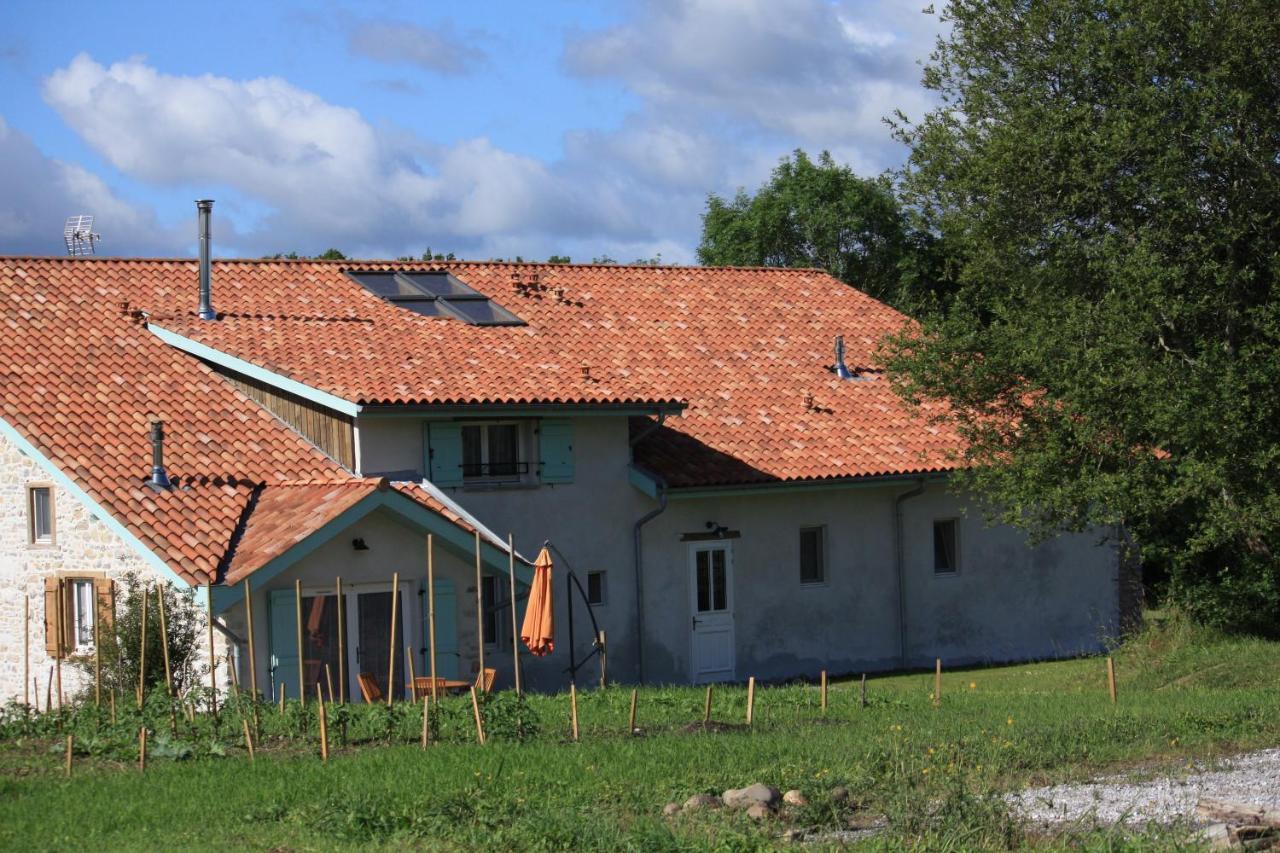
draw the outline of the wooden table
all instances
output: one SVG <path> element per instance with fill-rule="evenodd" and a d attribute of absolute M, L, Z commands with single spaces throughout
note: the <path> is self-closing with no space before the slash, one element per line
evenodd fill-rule
<path fill-rule="evenodd" d="M 453 693 L 465 691 L 473 686 L 473 682 L 436 678 L 436 686 L 440 692 Z M 432 696 L 432 680 L 430 676 L 422 676 L 414 679 L 410 690 L 416 696 Z"/>

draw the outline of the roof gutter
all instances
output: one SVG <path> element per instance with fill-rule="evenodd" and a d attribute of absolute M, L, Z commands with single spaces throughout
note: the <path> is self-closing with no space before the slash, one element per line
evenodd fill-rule
<path fill-rule="evenodd" d="M 907 631 L 904 570 L 904 542 L 903 505 L 906 501 L 921 495 L 925 491 L 926 480 L 922 477 L 913 489 L 896 496 L 894 500 L 895 569 L 897 585 L 898 621 L 899 633 L 899 664 L 902 669 L 907 668 Z"/>

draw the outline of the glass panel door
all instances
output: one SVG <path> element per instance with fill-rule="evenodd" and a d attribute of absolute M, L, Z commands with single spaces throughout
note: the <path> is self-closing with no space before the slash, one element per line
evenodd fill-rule
<path fill-rule="evenodd" d="M 315 685 L 320 684 L 327 699 L 331 679 L 335 696 L 339 692 L 338 639 L 337 596 L 333 594 L 307 595 L 302 596 L 303 620 L 303 682 L 308 692 L 308 699 L 314 699 Z"/>
<path fill-rule="evenodd" d="M 366 672 L 371 674 L 385 697 L 388 690 L 387 679 L 392 645 L 390 636 L 391 620 L 392 592 L 387 590 L 376 592 L 361 592 L 356 595 L 357 641 L 356 649 L 358 672 Z M 395 681 L 391 686 L 392 695 L 398 699 L 403 698 L 407 674 L 405 668 L 403 631 L 404 621 L 403 597 L 399 602 L 400 612 L 396 619 L 396 638 L 394 644 L 396 658 Z"/>

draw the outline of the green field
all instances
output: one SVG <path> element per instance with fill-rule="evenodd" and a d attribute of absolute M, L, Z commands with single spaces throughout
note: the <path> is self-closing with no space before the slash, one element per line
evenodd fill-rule
<path fill-rule="evenodd" d="M 1102 769 L 1174 768 L 1239 749 L 1280 744 L 1280 644 L 1215 638 L 1179 625 L 1150 631 L 1116 653 L 1121 701 L 1109 704 L 1102 658 L 945 672 L 941 707 L 933 708 L 931 672 L 870 679 L 868 708 L 860 707 L 856 682 L 834 683 L 825 719 L 814 686 L 765 687 L 757 691 L 754 727 L 745 728 L 745 688 L 716 687 L 711 729 L 701 727 L 704 691 L 692 687 L 641 689 L 636 736 L 627 734 L 629 688 L 580 693 L 581 743 L 569 741 L 568 696 L 492 697 L 485 709 L 490 742 L 476 745 L 469 698 L 443 701 L 429 750 L 417 748 L 421 712 L 413 707 L 335 709 L 331 723 L 338 730 L 346 713 L 347 746 L 336 731 L 330 764 L 319 760 L 313 708 L 260 709 L 263 739 L 253 765 L 243 750 L 235 709 L 226 712 L 216 733 L 211 720 L 180 721 L 177 741 L 159 696 L 148 710 L 153 731 L 150 762 L 144 775 L 136 767 L 137 712 L 112 727 L 90 707 L 63 721 L 78 743 L 72 779 L 62 776 L 63 743 L 51 718 L 29 723 L 11 713 L 0 728 L 0 845 L 9 848 L 207 849 L 470 848 L 525 850 L 752 848 L 774 846 L 787 827 L 833 830 L 888 820 L 883 832 L 858 843 L 875 848 L 964 849 L 1028 845 L 1106 849 L 1175 844 L 1180 833 L 1125 834 L 1118 830 L 1092 830 L 1051 837 L 1030 837 L 1007 813 L 998 795 L 1014 786 L 1082 777 Z M 811 802 L 783 818 L 757 824 L 740 813 L 710 812 L 663 819 L 663 804 L 758 781 L 803 791 Z M 833 804 L 829 792 L 839 784 L 853 794 L 848 806 Z"/>

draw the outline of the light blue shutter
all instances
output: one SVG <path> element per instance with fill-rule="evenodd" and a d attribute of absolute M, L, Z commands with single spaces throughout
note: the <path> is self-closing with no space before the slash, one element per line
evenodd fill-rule
<path fill-rule="evenodd" d="M 437 650 L 436 654 L 437 676 L 450 679 L 457 679 L 460 668 L 457 613 L 457 599 L 453 580 L 446 578 L 435 580 L 435 614 Z M 427 651 L 422 670 L 423 675 L 430 675 L 430 615 L 428 602 L 425 597 L 421 605 L 423 646 Z"/>
<path fill-rule="evenodd" d="M 428 462 L 427 469 L 428 479 L 437 486 L 459 486 L 463 482 L 461 425 L 455 423 L 439 422 L 428 424 Z"/>
<path fill-rule="evenodd" d="M 288 692 L 297 693 L 299 666 L 296 637 L 297 629 L 296 603 L 294 590 L 274 590 L 269 594 L 269 646 L 271 658 L 271 678 L 274 698 L 278 699 L 281 684 L 288 684 Z"/>
<path fill-rule="evenodd" d="M 545 483 L 572 483 L 574 478 L 573 425 L 572 420 L 562 419 L 548 419 L 541 421 L 539 432 L 540 470 L 540 480 Z"/>

